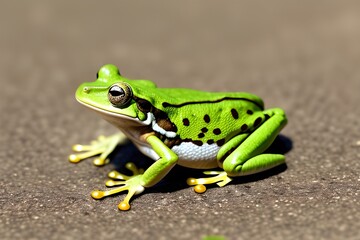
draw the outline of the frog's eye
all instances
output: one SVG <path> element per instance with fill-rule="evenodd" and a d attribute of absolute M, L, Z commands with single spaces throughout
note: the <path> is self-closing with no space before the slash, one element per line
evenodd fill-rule
<path fill-rule="evenodd" d="M 132 97 L 132 93 L 131 89 L 129 85 L 125 83 L 116 83 L 109 88 L 108 94 L 108 98 L 112 105 L 113 105 L 116 107 L 122 107 L 126 105 L 131 99 Z"/>

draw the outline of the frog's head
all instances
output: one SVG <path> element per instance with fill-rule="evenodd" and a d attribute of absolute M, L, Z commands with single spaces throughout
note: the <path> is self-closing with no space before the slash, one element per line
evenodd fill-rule
<path fill-rule="evenodd" d="M 113 65 L 109 64 L 100 68 L 99 72 L 98 72 L 96 81 L 83 83 L 78 88 L 76 92 L 76 98 L 79 102 L 92 109 L 102 114 L 105 119 L 117 125 L 129 126 L 129 124 L 139 124 L 143 125 L 143 121 L 148 117 L 144 113 L 139 110 L 135 101 L 137 90 L 139 88 L 157 88 L 153 82 L 146 80 L 132 80 L 122 77 L 117 67 Z M 118 121 L 120 119 L 123 121 Z"/>

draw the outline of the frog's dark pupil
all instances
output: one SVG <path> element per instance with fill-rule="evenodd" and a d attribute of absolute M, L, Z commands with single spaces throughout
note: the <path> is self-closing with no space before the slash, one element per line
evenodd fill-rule
<path fill-rule="evenodd" d="M 125 94 L 123 89 L 121 87 L 117 86 L 113 86 L 109 91 L 110 95 L 114 97 L 121 96 Z"/>

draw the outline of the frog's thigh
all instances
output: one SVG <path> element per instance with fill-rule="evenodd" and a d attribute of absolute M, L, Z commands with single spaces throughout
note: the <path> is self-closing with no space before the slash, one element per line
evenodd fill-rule
<path fill-rule="evenodd" d="M 237 176 L 249 174 L 262 171 L 277 166 L 285 161 L 285 156 L 278 154 L 262 154 L 272 143 L 280 131 L 285 126 L 287 119 L 282 109 L 271 109 L 264 112 L 271 117 L 266 121 L 241 143 L 225 160 L 223 164 L 223 168 L 229 176 Z"/>

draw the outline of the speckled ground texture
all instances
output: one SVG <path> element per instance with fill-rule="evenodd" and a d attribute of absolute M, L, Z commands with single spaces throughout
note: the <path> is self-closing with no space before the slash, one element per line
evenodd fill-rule
<path fill-rule="evenodd" d="M 341 1 L 155 1 L 50 2 L 46 1 L 2 1 L 0 9 L 0 70 L 1 74 L 0 103 L 1 116 L 0 155 L 0 239 L 199 239 L 207 235 L 219 235 L 234 239 L 360 239 L 360 66 L 360 6 L 357 2 Z M 120 153 L 113 155 L 114 163 L 98 169 L 90 160 L 74 165 L 66 160 L 74 143 L 86 143 L 100 135 L 112 133 L 117 130 L 74 100 L 74 91 L 81 82 L 94 80 L 98 68 L 107 62 L 118 65 L 123 75 L 136 79 L 151 79 L 161 87 L 186 87 L 211 91 L 247 91 L 261 96 L 268 107 L 281 107 L 287 112 L 289 123 L 273 146 L 272 151 L 285 153 L 288 167 L 281 167 L 267 173 L 240 179 L 223 188 L 213 187 L 200 196 L 184 183 L 186 178 L 201 173 L 176 167 L 162 183 L 133 200 L 131 212 L 120 212 L 116 207 L 125 195 L 119 195 L 99 201 L 93 200 L 89 194 L 93 189 L 103 189 L 107 173 L 130 157 L 145 165 L 151 161 L 142 157 L 131 147 L 118 149 Z"/>

